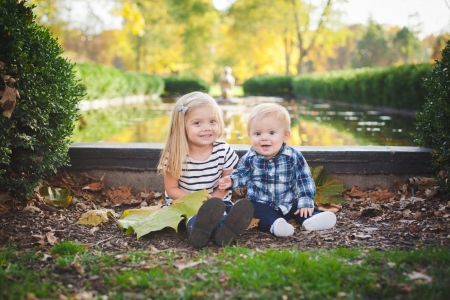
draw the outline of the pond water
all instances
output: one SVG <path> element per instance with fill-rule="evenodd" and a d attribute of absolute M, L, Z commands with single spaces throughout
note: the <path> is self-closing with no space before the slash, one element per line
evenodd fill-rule
<path fill-rule="evenodd" d="M 335 106 L 328 104 L 316 104 L 305 102 L 283 102 L 276 98 L 268 98 L 253 97 L 249 98 L 238 98 L 233 104 L 221 105 L 226 125 L 225 131 L 221 138 L 231 144 L 251 144 L 246 132 L 246 120 L 249 112 L 254 105 L 263 102 L 274 101 L 279 102 L 287 107 L 292 119 L 292 134 L 288 144 L 294 146 L 335 146 L 358 145 L 401 146 L 414 146 L 415 119 L 410 117 L 403 117 L 396 115 L 390 115 L 376 111 L 365 111 L 352 108 Z M 115 133 L 108 132 L 106 136 L 99 138 L 98 133 L 101 129 L 109 126 L 93 119 L 83 128 L 75 133 L 74 142 L 98 141 L 109 142 L 141 142 L 164 143 L 168 130 L 168 124 L 173 103 L 164 103 L 157 105 L 149 105 L 132 109 L 136 113 L 131 113 L 125 121 L 123 115 L 116 119 L 115 124 L 123 124 Z M 89 140 L 88 136 L 96 136 L 96 140 Z M 88 133 L 89 130 L 94 131 L 94 135 Z M 148 118 L 145 111 L 148 110 Z"/>

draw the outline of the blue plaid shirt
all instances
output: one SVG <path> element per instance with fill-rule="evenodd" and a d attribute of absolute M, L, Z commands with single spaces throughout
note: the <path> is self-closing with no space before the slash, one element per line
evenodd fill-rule
<path fill-rule="evenodd" d="M 308 165 L 301 152 L 287 145 L 283 145 L 278 154 L 272 158 L 268 158 L 257 153 L 253 147 L 241 158 L 238 164 L 237 169 L 233 171 L 230 177 L 233 181 L 232 190 L 247 185 L 247 196 L 252 201 L 268 204 L 276 210 L 280 209 L 283 214 L 287 214 L 290 210 L 295 202 L 293 201 L 298 201 L 298 208 L 308 207 L 310 208 L 314 207 L 314 199 L 316 191 L 315 184 Z"/>

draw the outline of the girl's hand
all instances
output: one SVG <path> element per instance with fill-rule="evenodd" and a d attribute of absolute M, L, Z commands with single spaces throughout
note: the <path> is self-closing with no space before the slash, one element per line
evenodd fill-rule
<path fill-rule="evenodd" d="M 228 176 L 226 176 L 222 178 L 219 181 L 219 189 L 221 190 L 225 190 L 231 186 L 232 182 L 231 178 Z"/>
<path fill-rule="evenodd" d="M 300 214 L 300 217 L 302 217 L 306 218 L 312 215 L 313 214 L 314 208 L 303 207 L 303 208 L 298 209 L 294 214 L 296 215 Z"/>

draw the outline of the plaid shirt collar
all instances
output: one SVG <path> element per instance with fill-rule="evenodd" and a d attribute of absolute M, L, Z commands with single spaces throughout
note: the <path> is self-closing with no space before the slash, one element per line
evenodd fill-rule
<path fill-rule="evenodd" d="M 270 158 L 265 157 L 267 156 L 262 155 L 255 151 L 255 150 L 252 145 L 249 151 L 248 156 L 258 156 L 258 158 L 263 159 L 269 160 L 270 159 L 277 159 L 280 155 L 293 156 L 294 156 L 292 149 L 285 144 L 284 142 L 278 153 L 274 156 Z"/>

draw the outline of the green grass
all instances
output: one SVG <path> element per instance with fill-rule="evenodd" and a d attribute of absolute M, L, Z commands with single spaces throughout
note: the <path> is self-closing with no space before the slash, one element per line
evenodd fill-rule
<path fill-rule="evenodd" d="M 218 97 L 222 95 L 221 89 L 219 85 L 212 85 L 210 88 L 209 94 L 213 96 L 214 97 Z M 242 86 L 234 86 L 232 90 L 232 95 L 235 97 L 240 97 L 244 96 L 244 94 Z"/>
<path fill-rule="evenodd" d="M 56 299 L 62 296 L 72 297 L 84 291 L 96 295 L 98 300 L 104 295 L 111 299 L 214 299 L 339 299 L 447 299 L 450 294 L 450 248 L 420 249 L 411 252 L 401 251 L 380 251 L 359 249 L 305 250 L 253 250 L 241 247 L 227 247 L 218 251 L 182 252 L 177 251 L 105 253 L 91 249 L 87 251 L 80 245 L 69 242 L 64 242 L 50 250 L 53 259 L 42 260 L 44 253 L 19 251 L 11 246 L 0 250 L 0 299 L 25 299 L 27 295 L 33 294 L 40 299 Z M 415 272 L 426 274 L 432 281 L 421 279 L 414 280 L 407 277 Z M 75 267 L 74 259 L 85 269 L 81 275 Z"/>

